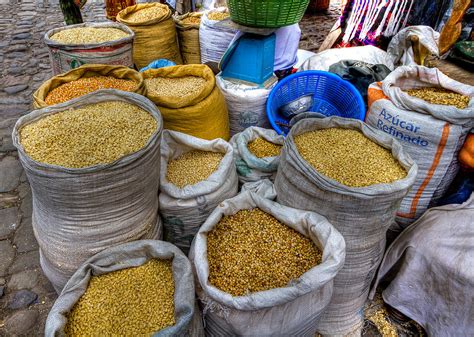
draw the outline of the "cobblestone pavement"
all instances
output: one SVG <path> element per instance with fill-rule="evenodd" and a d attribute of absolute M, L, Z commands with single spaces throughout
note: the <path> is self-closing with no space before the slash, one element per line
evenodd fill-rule
<path fill-rule="evenodd" d="M 43 335 L 45 319 L 57 295 L 40 268 L 38 246 L 33 233 L 32 224 L 32 198 L 31 191 L 12 142 L 11 135 L 14 124 L 19 117 L 29 112 L 31 108 L 32 94 L 40 84 L 51 76 L 51 71 L 47 48 L 42 41 L 44 33 L 49 29 L 62 25 L 62 17 L 57 0 L 52 2 L 31 0 L 22 1 L 8 0 L 0 0 L 0 29 L 1 33 L 0 48 L 1 77 L 0 84 L 0 336 L 22 335 L 33 336 Z M 305 17 L 302 23 L 302 47 L 312 50 L 316 50 L 333 24 L 337 15 L 337 7 L 333 6 L 328 13 Z M 83 10 L 84 21 L 105 21 L 104 2 L 88 3 Z"/>

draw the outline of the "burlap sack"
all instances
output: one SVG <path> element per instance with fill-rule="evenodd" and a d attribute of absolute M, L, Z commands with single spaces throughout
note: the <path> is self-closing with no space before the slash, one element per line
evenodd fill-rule
<path fill-rule="evenodd" d="M 153 61 L 159 59 L 167 59 L 182 65 L 182 61 L 177 42 L 176 31 L 175 25 L 173 21 L 171 11 L 167 5 L 156 3 L 144 3 L 128 7 L 118 13 L 116 17 L 117 21 L 126 25 L 135 32 L 135 38 L 133 44 L 133 60 L 138 69 L 143 68 Z M 128 19 L 128 14 L 147 8 L 157 6 L 163 9 L 164 14 L 160 17 L 138 23 L 132 22 Z"/>
<path fill-rule="evenodd" d="M 120 79 L 133 80 L 137 85 L 136 89 L 132 92 L 142 95 L 146 95 L 146 90 L 142 75 L 138 72 L 128 67 L 117 65 L 87 64 L 69 71 L 63 74 L 55 76 L 44 82 L 33 94 L 34 104 L 33 102 L 35 108 L 41 108 L 49 106 L 48 105 L 45 100 L 49 93 L 54 89 L 64 84 L 83 78 L 87 78 L 97 76 L 111 76 Z"/>
<path fill-rule="evenodd" d="M 188 13 L 183 15 L 174 17 L 175 22 L 177 31 L 180 50 L 184 65 L 185 64 L 200 64 L 201 60 L 199 38 L 199 23 L 186 23 L 182 21 L 185 19 L 191 17 L 198 18 L 202 17 L 203 13 Z"/>
<path fill-rule="evenodd" d="M 98 252 L 115 245 L 140 239 L 155 233 L 154 238 L 159 235 L 158 203 L 160 143 L 163 126 L 161 115 L 153 103 L 141 95 L 115 90 L 101 90 L 63 103 L 33 111 L 18 120 L 13 131 L 13 141 L 31 186 L 33 199 L 33 212 L 32 217 L 33 229 L 40 248 L 44 272 L 59 293 L 67 280 L 83 262 Z M 38 162 L 29 157 L 21 144 L 20 131 L 22 127 L 48 115 L 92 104 L 112 100 L 124 101 L 136 105 L 149 112 L 157 121 L 158 127 L 147 143 L 141 150 L 123 157 L 109 164 L 103 164 L 82 168 L 67 168 Z"/>
<path fill-rule="evenodd" d="M 384 81 L 372 84 L 368 90 L 369 110 L 366 117 L 366 123 L 392 136 L 400 142 L 417 163 L 419 172 L 413 188 L 403 200 L 397 216 L 397 221 L 401 228 L 393 227 L 393 231 L 400 231 L 418 218 L 446 192 L 457 173 L 459 168 L 458 153 L 461 148 L 468 133 L 474 126 L 474 87 L 452 80 L 435 68 L 429 68 L 417 66 L 404 66 L 398 68 L 388 76 Z M 424 87 L 442 87 L 471 97 L 469 105 L 466 109 L 459 109 L 454 106 L 431 104 L 418 98 L 410 96 L 404 90 Z"/>
<path fill-rule="evenodd" d="M 415 181 L 418 167 L 395 139 L 357 120 L 337 117 L 321 119 L 305 119 L 298 122 L 291 130 L 285 140 L 275 181 L 278 203 L 292 207 L 317 212 L 327 218 L 344 237 L 346 242 L 346 254 L 345 265 L 335 278 L 333 297 L 318 326 L 318 332 L 324 335 L 344 335 L 352 332 L 362 325 L 362 309 L 366 301 L 370 285 L 384 252 L 386 231 L 393 222 L 401 201 Z M 294 137 L 309 131 L 334 127 L 358 130 L 370 139 L 391 151 L 393 155 L 407 171 L 407 177 L 389 184 L 380 184 L 356 188 L 346 186 L 321 174 L 301 157 L 294 142 Z"/>
<path fill-rule="evenodd" d="M 57 299 L 47 317 L 45 328 L 45 336 L 52 337 L 64 335 L 64 329 L 67 323 L 67 315 L 86 290 L 91 277 L 108 273 L 123 269 L 140 266 L 152 259 L 172 259 L 172 266 L 175 289 L 174 298 L 176 324 L 157 332 L 152 336 L 157 337 L 173 336 L 198 337 L 204 336 L 202 324 L 199 318 L 200 314 L 195 304 L 194 286 L 192 270 L 189 261 L 179 249 L 167 242 L 152 240 L 142 240 L 119 245 L 105 250 L 95 255 L 82 264 L 70 279 Z"/>
<path fill-rule="evenodd" d="M 163 134 L 161 149 L 161 169 L 159 202 L 161 215 L 164 223 L 164 239 L 174 244 L 187 254 L 192 241 L 198 230 L 218 204 L 225 200 L 234 196 L 238 193 L 238 182 L 232 145 L 219 138 L 209 141 L 193 137 L 182 133 L 165 130 Z M 208 178 L 194 185 L 190 185 L 180 188 L 169 182 L 166 177 L 168 169 L 168 162 L 191 150 L 199 150 L 223 153 L 224 155 L 216 171 L 211 174 Z"/>
<path fill-rule="evenodd" d="M 249 151 L 248 144 L 252 141 L 258 138 L 262 138 L 272 143 L 276 144 L 283 145 L 284 139 L 283 135 L 278 135 L 274 130 L 255 127 L 251 127 L 231 137 L 230 143 L 234 149 L 234 156 L 236 161 L 236 165 L 240 183 L 256 182 L 265 179 L 274 180 L 277 170 L 280 158 L 280 156 L 261 158 L 259 158 Z"/>
<path fill-rule="evenodd" d="M 203 308 L 203 317 L 205 321 L 206 335 L 215 337 L 228 336 L 268 337 L 273 336 L 285 337 L 289 336 L 314 337 L 318 320 L 331 298 L 334 278 L 344 263 L 345 246 L 343 237 L 330 223 L 327 219 L 318 214 L 283 206 L 250 191 L 244 191 L 239 195 L 220 204 L 201 227 L 194 241 L 189 255 L 195 271 L 196 291 Z M 243 209 L 257 208 L 272 215 L 283 223 L 311 239 L 323 252 L 322 262 L 286 286 L 235 297 L 213 286 L 209 281 L 209 270 L 207 256 L 207 236 L 219 222 L 223 216 L 234 214 Z M 266 186 L 259 193 L 266 195 Z"/>
<path fill-rule="evenodd" d="M 147 97 L 153 101 L 159 108 L 164 120 L 164 125 L 165 129 L 177 131 L 191 135 L 200 138 L 209 140 L 217 138 L 229 139 L 229 122 L 228 113 L 224 97 L 216 84 L 215 76 L 210 68 L 204 65 L 184 65 L 157 69 L 153 69 L 143 72 L 143 78 L 163 77 L 176 78 L 188 76 L 196 76 L 204 78 L 206 82 L 202 89 L 190 95 L 180 98 L 173 97 L 166 94 L 158 96 L 147 90 Z"/>

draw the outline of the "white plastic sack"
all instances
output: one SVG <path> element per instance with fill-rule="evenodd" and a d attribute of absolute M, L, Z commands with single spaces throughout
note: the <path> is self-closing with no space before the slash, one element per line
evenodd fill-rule
<path fill-rule="evenodd" d="M 224 200 L 235 196 L 238 192 L 238 181 L 233 150 L 231 145 L 220 138 L 208 141 L 178 132 L 166 130 L 163 133 L 161 152 L 161 170 L 159 202 L 161 215 L 164 222 L 165 240 L 173 243 L 187 254 L 192 241 L 199 228 L 218 204 Z M 194 185 L 190 185 L 180 188 L 169 182 L 166 177 L 168 162 L 191 150 L 198 150 L 225 153 L 224 157 L 215 172 L 211 174 L 209 178 Z"/>
<path fill-rule="evenodd" d="M 275 84 L 268 88 L 264 88 L 231 82 L 224 79 L 219 75 L 216 78 L 216 82 L 225 98 L 229 114 L 230 130 L 231 137 L 249 127 L 254 126 L 265 128 L 271 127 L 266 114 L 266 105 L 268 97 Z"/>
<path fill-rule="evenodd" d="M 428 26 L 411 26 L 402 30 L 393 37 L 388 45 L 387 52 L 395 65 L 417 65 L 414 59 L 414 54 L 410 39 L 413 36 L 418 36 L 420 44 L 427 48 L 432 55 L 438 56 L 439 52 L 438 43 L 440 34 Z"/>
<path fill-rule="evenodd" d="M 331 302 L 325 311 L 318 326 L 318 332 L 324 335 L 346 335 L 361 327 L 363 322 L 362 311 L 368 295 L 370 285 L 384 252 L 386 231 L 393 222 L 400 203 L 415 180 L 417 167 L 413 160 L 405 153 L 401 145 L 393 138 L 357 120 L 337 117 L 320 119 L 307 119 L 299 121 L 291 130 L 285 141 L 275 182 L 277 201 L 283 205 L 316 212 L 326 217 L 345 238 L 346 246 L 346 257 L 344 266 L 334 279 L 334 292 Z M 318 172 L 300 156 L 293 138 L 306 132 L 334 127 L 357 130 L 376 143 L 390 150 L 392 154 L 407 171 L 407 177 L 388 184 L 378 184 L 365 187 L 348 187 Z"/>
<path fill-rule="evenodd" d="M 470 129 L 474 127 L 474 87 L 452 80 L 435 68 L 429 68 L 417 66 L 405 66 L 398 68 L 382 81 L 380 87 L 376 82 L 370 86 L 368 92 L 369 110 L 366 117 L 366 123 L 396 138 L 404 147 L 407 153 L 413 157 L 418 165 L 418 174 L 415 184 L 407 196 L 402 202 L 398 215 L 397 221 L 404 227 L 418 218 L 424 213 L 431 203 L 435 203 L 445 192 L 457 173 L 459 166 L 457 156 Z M 469 105 L 466 109 L 459 109 L 453 106 L 439 105 L 430 104 L 423 100 L 410 96 L 404 90 L 422 87 L 442 87 L 471 97 Z"/>
<path fill-rule="evenodd" d="M 69 278 L 85 260 L 97 253 L 114 245 L 145 238 L 159 238 L 160 222 L 158 216 L 158 203 L 160 143 L 163 124 L 162 118 L 156 106 L 149 100 L 141 95 L 115 90 L 101 90 L 60 104 L 33 111 L 17 121 L 13 133 L 13 140 L 32 190 L 33 200 L 33 209 L 32 220 L 34 232 L 40 248 L 42 265 L 44 272 L 59 293 Z M 128 102 L 136 105 L 149 112 L 157 121 L 158 127 L 143 149 L 123 157 L 112 163 L 102 164 L 84 168 L 67 168 L 38 162 L 29 157 L 21 145 L 19 133 L 22 127 L 48 115 L 87 105 L 111 100 Z"/>
<path fill-rule="evenodd" d="M 250 127 L 244 131 L 233 136 L 230 141 L 231 144 L 234 149 L 234 156 L 240 183 L 255 182 L 265 179 L 273 181 L 276 174 L 279 162 L 280 156 L 262 158 L 258 158 L 247 149 L 248 143 L 258 138 L 262 138 L 272 143 L 283 145 L 284 137 L 273 130 L 256 127 Z"/>
<path fill-rule="evenodd" d="M 333 279 L 344 263 L 344 240 L 338 231 L 323 217 L 318 214 L 285 207 L 249 191 L 244 191 L 239 195 L 220 204 L 201 227 L 193 243 L 190 254 L 195 273 L 197 295 L 203 307 L 203 314 L 207 336 L 257 336 L 315 336 L 317 320 L 331 299 Z M 252 209 L 257 207 L 272 215 L 280 221 L 313 240 L 323 253 L 322 262 L 285 287 L 252 293 L 246 296 L 235 297 L 215 287 L 208 281 L 209 271 L 207 257 L 207 235 L 217 224 L 223 216 L 234 214 L 243 209 Z"/>
<path fill-rule="evenodd" d="M 422 217 L 403 232 L 388 249 L 380 268 L 377 279 L 372 291 L 374 293 L 378 283 L 386 277 L 392 281 L 383 292 L 384 301 L 414 320 L 424 328 L 429 336 L 449 337 L 454 336 L 474 336 L 474 307 L 473 303 L 474 285 L 474 245 L 473 241 L 474 233 L 474 192 L 469 199 L 461 205 L 453 204 L 429 209 Z"/>
<path fill-rule="evenodd" d="M 141 266 L 152 259 L 172 259 L 172 268 L 175 287 L 174 299 L 176 324 L 159 331 L 153 335 L 154 337 L 177 336 L 203 336 L 203 330 L 202 325 L 199 321 L 199 311 L 196 312 L 193 276 L 191 266 L 188 259 L 178 248 L 167 242 L 152 240 L 142 240 L 116 246 L 103 251 L 84 262 L 67 283 L 63 290 L 55 302 L 47 318 L 45 328 L 45 336 L 52 337 L 64 335 L 64 329 L 67 323 L 67 315 L 86 290 L 91 277 L 104 274 L 123 269 Z"/>
<path fill-rule="evenodd" d="M 220 27 L 221 21 L 211 20 L 207 17 L 210 12 L 226 12 L 229 10 L 224 7 L 220 7 L 204 14 L 202 17 L 199 30 L 201 61 L 204 64 L 208 62 L 215 62 L 219 63 L 234 37 L 237 31 L 224 27 Z"/>
<path fill-rule="evenodd" d="M 386 66 L 391 70 L 394 70 L 394 65 L 390 56 L 383 50 L 373 46 L 359 46 L 361 47 L 341 48 L 329 49 L 318 53 L 314 56 L 311 57 L 304 62 L 299 69 L 299 71 L 312 70 L 317 70 L 328 71 L 330 66 L 333 64 L 343 60 L 352 60 L 361 61 L 372 64 L 382 64 Z"/>

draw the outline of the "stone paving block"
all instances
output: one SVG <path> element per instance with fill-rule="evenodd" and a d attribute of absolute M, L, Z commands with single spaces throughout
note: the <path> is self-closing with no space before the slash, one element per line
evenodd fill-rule
<path fill-rule="evenodd" d="M 28 310 L 24 310 L 16 312 L 10 316 L 5 320 L 5 329 L 9 334 L 16 335 L 26 335 L 29 331 L 29 330 L 35 326 L 37 321 L 38 315 L 38 311 L 34 309 L 30 309 Z"/>
<path fill-rule="evenodd" d="M 0 209 L 0 240 L 4 240 L 5 239 L 13 233 L 18 226 L 19 225 L 18 218 L 18 209 L 13 207 L 9 208 L 3 209 Z"/>
<path fill-rule="evenodd" d="M 20 228 L 16 231 L 13 242 L 16 247 L 18 253 L 22 253 L 31 251 L 36 250 L 39 248 L 36 238 L 35 238 L 32 226 L 31 217 L 23 217 Z"/>
<path fill-rule="evenodd" d="M 8 192 L 16 188 L 19 184 L 19 178 L 22 172 L 22 168 L 18 160 L 11 156 L 8 156 L 0 160 L 0 193 L 4 192 Z"/>
<path fill-rule="evenodd" d="M 28 270 L 17 273 L 12 275 L 9 281 L 7 286 L 9 290 L 32 289 L 37 285 L 40 274 L 42 272 L 41 269 L 37 269 L 33 270 Z"/>
<path fill-rule="evenodd" d="M 40 267 L 39 256 L 39 251 L 38 250 L 20 254 L 18 254 L 15 260 L 8 270 L 9 274 L 12 274 L 31 269 L 39 268 Z"/>
<path fill-rule="evenodd" d="M 14 259 L 15 255 L 15 251 L 10 241 L 8 240 L 3 240 L 1 241 L 0 242 L 0 276 L 6 276 L 9 267 L 12 263 Z"/>

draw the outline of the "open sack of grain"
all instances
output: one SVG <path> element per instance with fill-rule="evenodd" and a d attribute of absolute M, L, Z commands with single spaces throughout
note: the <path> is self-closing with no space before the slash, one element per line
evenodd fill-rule
<path fill-rule="evenodd" d="M 116 17 L 117 21 L 126 25 L 135 32 L 135 39 L 133 43 L 133 61 L 139 70 L 153 61 L 159 59 L 168 59 L 178 64 L 182 63 L 176 36 L 176 29 L 170 8 L 166 4 L 154 3 L 144 3 L 128 7 L 118 13 Z"/>
<path fill-rule="evenodd" d="M 130 68 L 123 66 L 95 64 L 93 65 L 84 65 L 80 67 L 63 74 L 55 76 L 46 81 L 37 89 L 33 95 L 34 103 L 34 108 L 41 108 L 56 104 L 65 102 L 71 99 L 82 96 L 100 89 L 113 89 L 132 92 L 142 95 L 146 95 L 144 80 L 140 73 Z"/>
<path fill-rule="evenodd" d="M 182 132 L 199 138 L 211 140 L 216 138 L 229 139 L 229 122 L 228 113 L 224 97 L 217 86 L 215 77 L 211 69 L 205 65 L 183 65 L 149 70 L 142 72 L 147 90 L 147 97 L 157 105 L 163 117 L 165 129 Z"/>
<path fill-rule="evenodd" d="M 129 67 L 133 67 L 132 53 L 132 46 L 135 36 L 134 32 L 126 26 L 120 23 L 105 22 L 101 23 L 86 23 L 67 26 L 50 30 L 45 34 L 44 39 L 45 43 L 48 47 L 54 76 L 78 67 L 84 64 L 100 64 L 123 65 Z"/>
<path fill-rule="evenodd" d="M 417 66 L 406 66 L 398 68 L 379 84 L 374 82 L 369 88 L 369 110 L 366 117 L 366 123 L 394 137 L 403 145 L 407 153 L 414 158 L 419 168 L 417 178 L 413 187 L 407 196 L 403 200 L 397 216 L 397 222 L 402 226 L 393 226 L 393 231 L 400 231 L 421 216 L 431 204 L 435 203 L 446 191 L 456 175 L 459 168 L 458 153 L 462 146 L 467 135 L 474 126 L 474 87 L 452 80 L 435 68 L 429 68 Z"/>
<path fill-rule="evenodd" d="M 163 134 L 161 153 L 161 172 L 159 201 L 160 205 L 160 211 L 164 224 L 164 236 L 165 240 L 173 243 L 187 254 L 192 241 L 197 231 L 217 205 L 226 199 L 233 197 L 238 193 L 238 181 L 232 145 L 221 139 L 217 139 L 209 141 L 193 137 L 182 133 L 166 130 Z"/>
<path fill-rule="evenodd" d="M 185 64 L 200 64 L 201 60 L 199 38 L 199 29 L 201 20 L 203 13 L 191 12 L 193 13 L 187 13 L 183 15 L 178 15 L 174 16 L 174 19 L 176 26 L 180 50 L 184 65 Z"/>
<path fill-rule="evenodd" d="M 299 210 L 283 206 L 250 191 L 243 191 L 239 195 L 220 204 L 201 227 L 194 241 L 189 255 L 195 271 L 196 287 L 197 294 L 203 308 L 203 315 L 207 336 L 315 336 L 318 319 L 331 299 L 333 279 L 344 264 L 345 244 L 341 234 L 322 216 L 316 213 Z M 266 188 L 261 188 L 259 194 L 266 194 Z"/>
<path fill-rule="evenodd" d="M 151 335 L 156 337 L 173 336 L 204 336 L 199 311 L 196 306 L 192 271 L 189 261 L 179 249 L 167 242 L 152 240 L 142 240 L 112 247 L 95 255 L 83 263 L 70 279 L 54 304 L 47 318 L 45 329 L 45 336 L 50 337 L 67 335 L 72 336 L 128 336 Z"/>
<path fill-rule="evenodd" d="M 41 265 L 45 274 L 58 292 L 81 264 L 91 256 L 113 245 L 145 238 L 159 238 L 161 227 L 158 211 L 158 195 L 160 168 L 159 164 L 161 135 L 163 124 L 160 113 L 152 102 L 140 95 L 114 90 L 101 90 L 64 103 L 33 111 L 17 121 L 13 133 L 13 140 L 32 189 L 33 203 L 32 225 L 40 250 Z"/>
<path fill-rule="evenodd" d="M 344 266 L 334 279 L 334 292 L 331 302 L 325 311 L 318 326 L 318 332 L 324 335 L 345 335 L 360 329 L 362 325 L 362 310 L 368 295 L 369 287 L 384 253 L 386 231 L 393 222 L 401 201 L 415 181 L 418 167 L 396 140 L 380 131 L 358 120 L 335 117 L 320 119 L 308 119 L 300 121 L 293 127 L 285 140 L 275 181 L 278 202 L 287 206 L 317 212 L 325 217 L 344 236 L 346 244 L 346 257 Z"/>
<path fill-rule="evenodd" d="M 240 183 L 256 182 L 265 179 L 274 180 L 277 170 L 280 156 L 280 152 L 284 141 L 284 137 L 278 134 L 273 130 L 256 127 L 249 127 L 244 131 L 237 134 L 232 137 L 230 142 L 234 149 L 234 156 Z"/>
<path fill-rule="evenodd" d="M 200 45 L 201 61 L 202 63 L 213 62 L 219 63 L 224 54 L 237 33 L 237 31 L 231 28 L 227 27 L 221 25 L 221 21 L 229 17 L 230 15 L 227 8 L 221 6 L 220 8 L 214 9 L 207 12 L 202 16 L 199 32 Z"/>

